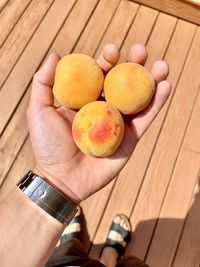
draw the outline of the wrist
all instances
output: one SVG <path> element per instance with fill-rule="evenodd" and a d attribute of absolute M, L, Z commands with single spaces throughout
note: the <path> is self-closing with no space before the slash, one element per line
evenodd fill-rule
<path fill-rule="evenodd" d="M 40 222 L 43 221 L 45 225 L 49 225 L 51 228 L 51 226 L 57 230 L 55 231 L 62 231 L 65 226 L 42 209 L 38 206 L 32 201 L 30 201 L 18 187 L 16 187 L 10 192 L 13 200 L 18 203 L 17 205 L 21 207 L 23 207 L 25 216 L 30 217 L 28 216 L 34 217 L 36 216 Z M 29 213 L 30 215 L 27 214 Z"/>
<path fill-rule="evenodd" d="M 48 182 L 59 191 L 61 191 L 66 197 L 67 198 L 73 202 L 74 204 L 79 205 L 81 201 L 73 192 L 71 189 L 67 187 L 64 183 L 59 180 L 60 176 L 59 178 L 53 176 L 46 171 L 42 169 L 36 165 L 33 169 L 33 172 L 38 175 L 46 179 L 47 181 Z"/>
<path fill-rule="evenodd" d="M 44 266 L 56 245 L 64 229 L 65 225 L 62 224 L 28 199 L 25 195 L 19 188 L 14 187 L 0 203 L 0 209 L 1 213 L 0 220 L 0 232 L 1 240 L 0 244 L 1 258 L 0 265 L 8 267 L 13 266 Z"/>

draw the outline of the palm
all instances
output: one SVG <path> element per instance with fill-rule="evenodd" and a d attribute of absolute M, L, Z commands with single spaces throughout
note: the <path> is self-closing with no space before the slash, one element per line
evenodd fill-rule
<path fill-rule="evenodd" d="M 56 109 L 53 105 L 53 96 L 52 91 L 53 79 L 56 65 L 59 59 L 57 56 L 53 55 L 53 58 L 44 65 L 34 78 L 30 104 L 28 112 L 28 120 L 32 145 L 36 160 L 36 165 L 42 174 L 46 175 L 56 182 L 59 180 L 59 186 L 64 191 L 62 185 L 66 186 L 67 192 L 69 188 L 75 197 L 82 200 L 98 190 L 110 182 L 123 167 L 131 155 L 139 139 L 146 130 L 165 102 L 170 92 L 170 86 L 168 82 L 164 81 L 168 73 L 167 65 L 163 62 L 155 63 L 152 69 L 152 74 L 157 84 L 157 89 L 154 99 L 151 104 L 147 109 L 136 116 L 130 121 L 125 123 L 125 132 L 122 144 L 114 154 L 106 158 L 98 158 L 85 155 L 78 149 L 73 140 L 71 130 L 72 126 L 72 122 L 75 112 L 69 109 L 62 107 Z M 142 64 L 145 62 L 145 55 L 142 56 L 138 54 L 138 46 L 136 52 L 133 48 L 131 56 L 133 61 Z M 105 58 L 102 59 L 103 52 L 97 61 L 104 71 L 110 69 L 113 65 L 107 60 L 105 65 Z M 142 47 L 143 54 L 147 53 L 143 47 Z M 113 57 L 109 60 L 113 63 Z"/>
<path fill-rule="evenodd" d="M 31 130 L 31 138 L 34 145 L 33 147 L 36 158 L 36 162 L 40 169 L 47 170 L 49 175 L 61 177 L 64 184 L 69 184 L 69 179 L 72 184 L 74 180 L 78 180 L 80 187 L 86 183 L 89 186 L 87 192 L 81 193 L 80 189 L 79 190 L 80 198 L 85 198 L 89 195 L 95 192 L 111 181 L 111 180 L 123 167 L 131 154 L 137 139 L 134 135 L 131 135 L 127 125 L 123 142 L 117 151 L 114 155 L 106 158 L 97 158 L 85 155 L 78 149 L 73 140 L 71 132 L 72 120 L 74 115 L 74 111 L 67 109 L 50 107 L 38 112 L 29 122 Z M 76 191 L 76 188 L 71 187 L 72 191 Z M 134 143 L 131 138 L 135 139 Z M 133 147 L 129 147 L 131 143 Z"/>

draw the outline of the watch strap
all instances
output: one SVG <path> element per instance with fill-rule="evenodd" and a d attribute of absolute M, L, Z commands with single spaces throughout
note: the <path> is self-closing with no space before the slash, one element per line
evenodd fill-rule
<path fill-rule="evenodd" d="M 29 170 L 25 175 L 20 181 L 17 185 L 24 193 L 31 200 L 37 205 L 63 224 L 68 224 L 75 215 L 77 211 L 77 206 L 68 199 L 59 191 L 50 184 L 42 177 L 36 174 Z"/>

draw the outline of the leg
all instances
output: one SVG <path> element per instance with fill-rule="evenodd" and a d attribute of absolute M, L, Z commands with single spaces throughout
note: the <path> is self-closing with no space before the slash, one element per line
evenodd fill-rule
<path fill-rule="evenodd" d="M 117 263 L 118 254 L 116 250 L 117 249 L 115 249 L 111 247 L 105 247 L 100 258 L 100 261 L 107 267 L 115 267 Z"/>

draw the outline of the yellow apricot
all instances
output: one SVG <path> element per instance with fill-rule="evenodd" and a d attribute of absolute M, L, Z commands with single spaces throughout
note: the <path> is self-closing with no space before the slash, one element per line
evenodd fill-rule
<path fill-rule="evenodd" d="M 124 124 L 123 119 L 119 111 L 115 107 L 110 104 L 103 101 L 96 101 L 89 103 L 80 109 L 77 113 L 74 119 L 72 127 L 72 132 L 74 140 L 79 149 L 86 154 L 99 157 L 103 157 L 108 156 L 112 154 L 116 151 L 120 144 L 122 140 L 124 131 Z"/>
<path fill-rule="evenodd" d="M 101 69 L 93 58 L 83 54 L 69 54 L 61 59 L 58 63 L 56 69 L 55 76 L 55 80 L 53 88 L 53 93 L 56 99 L 63 105 L 70 108 L 74 109 L 78 109 L 90 102 L 97 100 L 101 92 L 103 87 L 104 75 Z"/>
<path fill-rule="evenodd" d="M 152 76 L 144 67 L 140 65 L 135 63 L 127 62 L 128 63 L 123 63 L 116 66 L 112 69 L 107 75 L 104 82 L 104 93 L 106 101 L 113 105 L 123 114 L 134 114 L 139 112 L 146 108 L 149 104 L 155 92 L 155 84 L 154 80 Z"/>

